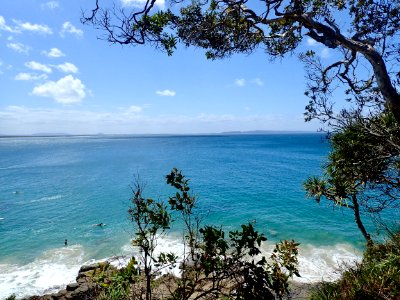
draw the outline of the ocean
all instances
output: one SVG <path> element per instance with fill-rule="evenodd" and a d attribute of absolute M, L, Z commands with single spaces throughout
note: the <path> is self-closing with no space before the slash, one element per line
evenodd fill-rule
<path fill-rule="evenodd" d="M 293 239 L 300 243 L 300 281 L 307 282 L 333 280 L 339 276 L 338 267 L 358 259 L 362 254 L 364 241 L 356 226 L 351 212 L 307 199 L 302 184 L 309 175 L 320 175 L 330 147 L 321 133 L 239 134 L 181 136 L 107 136 L 27 137 L 9 137 L 0 139 L 0 300 L 14 293 L 19 297 L 56 291 L 74 280 L 81 265 L 112 257 L 131 256 L 136 252 L 130 245 L 133 229 L 127 214 L 132 185 L 137 175 L 145 185 L 144 196 L 165 201 L 174 191 L 165 183 L 165 177 L 175 166 L 190 180 L 191 190 L 197 197 L 199 213 L 203 216 L 203 224 L 222 225 L 224 229 L 230 230 L 250 221 L 269 238 L 264 248 L 266 254 L 270 253 L 274 243 L 283 239 Z M 178 223 L 160 242 L 160 248 L 180 252 L 182 242 Z M 104 227 L 94 226 L 99 223 L 106 223 Z M 69 246 L 63 245 L 66 238 Z"/>

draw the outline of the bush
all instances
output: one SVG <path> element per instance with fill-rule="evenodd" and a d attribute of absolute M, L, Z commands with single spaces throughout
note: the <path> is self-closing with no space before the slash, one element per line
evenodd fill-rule
<path fill-rule="evenodd" d="M 288 280 L 294 275 L 298 276 L 297 265 L 298 244 L 293 241 L 283 241 L 276 246 L 269 260 L 262 256 L 261 245 L 267 239 L 264 235 L 256 231 L 252 223 L 242 225 L 240 229 L 226 232 L 221 227 L 213 226 L 201 226 L 199 218 L 192 212 L 196 205 L 196 197 L 190 194 L 189 180 L 184 177 L 178 169 L 173 169 L 171 173 L 166 176 L 167 183 L 176 189 L 176 193 L 166 201 L 159 201 L 143 197 L 143 184 L 136 182 L 132 191 L 131 206 L 128 211 L 130 219 L 134 228 L 134 236 L 133 245 L 139 248 L 141 254 L 138 259 L 140 266 L 133 259 L 131 265 L 103 281 L 102 287 L 106 288 L 99 299 L 112 299 L 117 300 L 128 299 L 158 299 L 160 292 L 167 290 L 169 299 L 179 300 L 198 299 L 233 299 L 238 300 L 257 299 L 261 300 L 274 299 L 282 299 L 289 291 Z M 157 257 L 155 250 L 158 239 L 167 233 L 175 218 L 179 218 L 184 225 L 184 245 L 185 249 L 183 257 L 178 257 L 172 253 L 160 253 Z M 160 271 L 174 267 L 179 261 L 181 272 L 180 279 L 172 276 L 160 277 Z"/>

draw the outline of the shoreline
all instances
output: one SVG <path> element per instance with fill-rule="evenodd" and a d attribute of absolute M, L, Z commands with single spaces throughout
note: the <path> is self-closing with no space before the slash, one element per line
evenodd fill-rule
<path fill-rule="evenodd" d="M 9 291 L 0 292 L 0 298 L 7 297 L 14 292 L 18 291 L 17 295 L 19 299 L 34 294 L 38 295 L 52 293 L 63 288 L 68 284 L 74 281 L 81 266 L 96 263 L 100 263 L 108 261 L 115 267 L 123 267 L 135 252 L 125 244 L 123 254 L 99 259 L 85 259 L 84 255 L 85 251 L 83 247 L 79 245 L 72 245 L 54 250 L 51 254 L 56 256 L 47 258 L 42 261 L 37 259 L 32 263 L 16 267 L 15 265 L 8 273 L 4 264 L 0 266 L 3 270 L 0 275 L 0 283 L 4 286 L 9 287 Z M 355 254 L 350 252 L 352 246 L 339 244 L 331 247 L 317 247 L 310 245 L 301 245 L 300 250 L 299 259 L 300 278 L 295 277 L 292 281 L 295 286 L 300 285 L 312 285 L 323 280 L 326 281 L 333 281 L 341 275 L 337 271 L 342 266 L 360 258 L 362 253 Z M 179 254 L 179 246 L 175 240 L 170 240 L 166 239 L 160 246 L 161 250 L 167 248 L 175 250 Z M 272 245 L 265 245 L 268 247 L 263 247 L 264 253 L 267 257 L 272 253 Z M 76 256 L 66 256 L 65 253 L 72 249 Z M 20 290 L 22 286 L 24 290 Z M 342 255 L 339 255 L 341 250 Z"/>
<path fill-rule="evenodd" d="M 98 285 L 93 278 L 98 275 L 104 273 L 109 276 L 114 271 L 118 269 L 108 261 L 103 262 L 98 262 L 93 264 L 81 266 L 77 274 L 75 281 L 66 285 L 66 286 L 52 293 L 48 293 L 41 295 L 31 295 L 20 299 L 24 300 L 72 300 L 91 299 L 97 295 L 99 291 Z M 291 280 L 289 283 L 290 287 L 290 291 L 288 295 L 284 296 L 284 299 L 295 299 L 300 300 L 307 299 L 310 294 L 312 289 L 318 286 L 322 282 L 306 283 L 298 282 Z M 113 259 L 118 260 L 118 257 Z"/>

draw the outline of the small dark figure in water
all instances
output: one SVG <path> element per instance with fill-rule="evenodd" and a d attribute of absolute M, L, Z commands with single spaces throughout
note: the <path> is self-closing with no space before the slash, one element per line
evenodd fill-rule
<path fill-rule="evenodd" d="M 101 223 L 95 225 L 101 227 L 102 227 L 106 225 L 107 224 Z"/>
<path fill-rule="evenodd" d="M 65 239 L 64 244 L 66 247 L 68 244 L 68 243 L 67 239 Z"/>

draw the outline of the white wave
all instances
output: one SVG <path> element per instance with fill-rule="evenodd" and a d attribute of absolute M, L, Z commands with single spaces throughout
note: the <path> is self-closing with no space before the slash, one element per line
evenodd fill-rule
<path fill-rule="evenodd" d="M 34 203 L 38 202 L 51 201 L 60 199 L 64 196 L 60 195 L 56 195 L 52 196 L 42 197 L 38 199 L 35 199 L 28 202 L 30 203 Z"/>
<path fill-rule="evenodd" d="M 354 263 L 361 261 L 362 253 L 351 245 L 347 244 L 337 244 L 334 246 L 330 246 L 316 247 L 312 245 L 300 245 L 299 258 L 300 278 L 296 277 L 294 279 L 295 281 L 306 282 L 330 281 L 334 281 L 340 278 L 343 267 L 356 265 Z"/>
<path fill-rule="evenodd" d="M 317 246 L 309 244 L 299 245 L 299 272 L 302 277 L 294 277 L 293 281 L 309 283 L 321 281 L 336 281 L 341 275 L 340 271 L 345 266 L 354 265 L 356 261 L 361 261 L 362 253 L 349 244 L 337 244 L 333 246 Z M 184 248 L 182 241 L 176 238 L 166 237 L 158 239 L 158 244 L 156 248 L 156 255 L 161 252 L 171 252 L 181 257 L 183 256 Z M 138 257 L 138 249 L 128 244 L 121 249 L 126 258 L 125 263 L 129 262 L 129 257 L 133 256 Z M 268 257 L 272 254 L 275 244 L 269 243 L 264 243 L 262 251 L 262 255 Z M 178 277 L 180 273 L 178 264 L 171 272 Z"/>
<path fill-rule="evenodd" d="M 299 253 L 298 258 L 299 264 L 298 268 L 301 277 L 294 276 L 293 280 L 297 282 L 312 283 L 322 281 L 334 281 L 340 278 L 343 267 L 353 265 L 362 258 L 362 253 L 349 244 L 338 244 L 331 246 L 317 246 L 309 244 L 301 244 L 299 247 Z M 267 258 L 271 255 L 275 245 L 271 243 L 266 243 L 263 247 L 263 253 Z"/>
<path fill-rule="evenodd" d="M 25 201 L 20 201 L 16 202 L 16 204 L 20 204 L 35 203 L 40 202 L 53 201 L 58 200 L 64 197 L 63 195 L 55 195 L 51 196 L 47 196 L 36 199 Z M 21 193 L 18 191 L 13 193 L 18 194 Z"/>
<path fill-rule="evenodd" d="M 182 258 L 184 254 L 184 246 L 182 241 L 177 238 L 170 237 L 166 236 L 168 237 L 157 238 L 157 245 L 155 249 L 155 255 L 158 256 L 161 252 L 168 253 L 172 253 L 179 257 L 177 258 Z M 132 244 L 125 244 L 121 249 L 123 254 L 123 258 L 125 258 L 125 266 L 129 261 L 133 255 L 137 260 L 140 255 L 138 247 L 132 246 Z M 171 273 L 176 276 L 180 276 L 180 272 L 179 265 L 181 261 L 179 259 L 175 267 L 171 269 L 162 269 L 161 274 Z M 118 262 L 121 262 L 121 257 L 118 257 Z"/>
<path fill-rule="evenodd" d="M 130 244 L 126 244 L 121 249 L 121 255 L 97 260 L 85 258 L 85 252 L 82 246 L 76 245 L 48 250 L 32 262 L 22 266 L 4 263 L 0 263 L 0 299 L 4 299 L 14 293 L 19 298 L 34 295 L 41 295 L 55 292 L 63 288 L 69 283 L 74 282 L 80 267 L 85 264 L 90 264 L 101 261 L 108 261 L 113 265 L 119 268 L 126 266 L 132 256 L 138 258 L 140 254 L 137 247 L 134 247 Z M 317 247 L 313 245 L 300 245 L 299 266 L 300 278 L 294 277 L 295 281 L 312 283 L 323 280 L 328 281 L 333 281 L 340 277 L 339 268 L 345 264 L 351 264 L 360 259 L 362 253 L 349 244 L 338 244 L 334 246 L 329 246 Z M 157 240 L 156 255 L 161 252 L 171 252 L 179 257 L 183 257 L 184 249 L 182 240 L 176 237 L 162 237 Z M 266 243 L 263 247 L 263 253 L 266 257 L 270 256 L 274 247 L 273 243 Z M 163 270 L 163 273 L 169 272 L 179 277 L 180 271 L 178 262 L 177 266 L 171 270 Z"/>
<path fill-rule="evenodd" d="M 0 299 L 4 299 L 13 293 L 19 298 L 34 295 L 40 295 L 55 292 L 65 287 L 66 284 L 74 282 L 79 269 L 84 262 L 84 251 L 82 246 L 78 245 L 68 246 L 69 247 L 58 248 L 46 251 L 32 262 L 25 265 L 4 264 L 0 264 L 0 295 Z"/>

